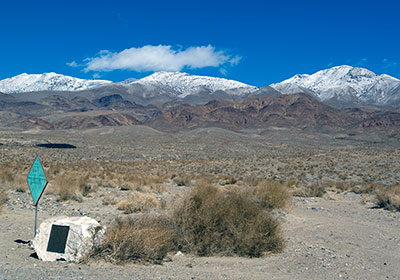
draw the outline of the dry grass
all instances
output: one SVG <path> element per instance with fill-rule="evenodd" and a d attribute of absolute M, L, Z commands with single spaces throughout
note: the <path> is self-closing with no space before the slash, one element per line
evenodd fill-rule
<path fill-rule="evenodd" d="M 135 218 L 120 220 L 116 220 L 108 229 L 104 240 L 102 244 L 93 250 L 90 257 L 97 258 L 101 258 L 114 263 L 121 263 L 130 261 L 135 262 L 142 262 L 161 263 L 167 253 L 175 248 L 174 242 L 175 238 L 175 233 L 174 226 L 170 219 L 165 215 L 150 213 Z"/>
<path fill-rule="evenodd" d="M 174 213 L 174 220 L 178 233 L 179 247 L 182 251 L 192 253 L 201 256 L 205 256 L 217 254 L 226 255 L 233 255 L 257 257 L 262 255 L 266 252 L 278 252 L 282 250 L 284 242 L 281 233 L 277 220 L 273 218 L 269 212 L 264 210 L 260 205 L 254 203 L 249 199 L 250 195 L 244 195 L 239 191 L 231 190 L 233 191 L 224 192 L 220 189 L 211 185 L 200 185 L 195 188 L 187 195 L 176 209 Z"/>
<path fill-rule="evenodd" d="M 178 174 L 180 175 L 173 174 L 171 177 L 171 178 L 177 186 L 190 186 L 191 184 L 191 182 L 192 176 L 189 176 L 185 174 Z"/>
<path fill-rule="evenodd" d="M 0 170 L 0 182 L 3 184 L 4 188 L 11 189 L 13 189 L 19 192 L 26 192 L 28 188 L 27 182 L 25 177 L 18 171 L 14 169 L 10 168 L 3 168 L 1 169 Z"/>
<path fill-rule="evenodd" d="M 129 214 L 134 213 L 147 211 L 147 210 L 158 207 L 160 204 L 159 200 L 156 199 L 153 194 L 147 193 L 143 193 L 136 191 L 132 191 L 129 195 L 128 199 L 120 201 L 121 202 L 117 203 L 117 209 L 124 211 L 125 214 Z"/>
<path fill-rule="evenodd" d="M 102 204 L 105 205 L 116 205 L 118 202 L 119 196 L 117 191 L 114 191 L 109 194 L 105 195 L 102 199 Z"/>
<path fill-rule="evenodd" d="M 289 190 L 286 185 L 278 181 L 269 179 L 271 180 L 262 181 L 257 184 L 254 188 L 253 193 L 253 199 L 262 207 L 269 210 L 276 209 L 289 209 L 291 205 L 290 204 L 292 196 Z"/>
<path fill-rule="evenodd" d="M 308 185 L 303 185 L 292 190 L 292 192 L 294 196 L 305 197 L 322 197 L 326 192 L 326 186 L 323 184 L 314 182 Z"/>
<path fill-rule="evenodd" d="M 13 183 L 15 180 L 15 176 L 13 170 L 10 168 L 1 168 L 0 171 L 0 176 L 2 183 L 6 183 L 5 184 L 9 183 Z"/>
<path fill-rule="evenodd" d="M 390 186 L 386 188 L 381 188 L 376 191 L 376 202 L 378 206 L 391 211 L 400 211 L 400 186 L 399 184 L 395 184 Z"/>
<path fill-rule="evenodd" d="M 79 191 L 79 184 L 78 180 L 69 174 L 67 173 L 68 174 L 64 174 L 56 176 L 53 181 L 48 191 L 50 193 L 54 192 L 56 196 L 57 201 L 61 201 L 74 200 L 80 202 L 82 201 L 82 195 Z"/>
<path fill-rule="evenodd" d="M 7 194 L 5 190 L 3 189 L 5 188 L 0 187 L 0 212 L 1 214 L 4 205 L 9 199 Z"/>
<path fill-rule="evenodd" d="M 383 187 L 381 186 L 383 185 L 372 182 L 370 182 L 366 183 L 364 182 L 360 184 L 354 184 L 354 186 L 352 186 L 350 190 L 355 193 L 359 194 L 372 195 L 376 193 L 376 191 Z"/>

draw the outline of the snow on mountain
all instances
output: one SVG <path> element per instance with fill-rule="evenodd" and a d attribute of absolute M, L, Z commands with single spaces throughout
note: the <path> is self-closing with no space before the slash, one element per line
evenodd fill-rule
<path fill-rule="evenodd" d="M 24 73 L 14 77 L 5 79 L 0 81 L 0 92 L 7 93 L 17 93 L 37 91 L 74 91 L 83 90 L 95 87 L 102 85 L 111 83 L 111 81 L 101 80 L 88 80 L 76 78 L 55 73 L 51 72 L 52 73 L 36 74 L 28 74 Z"/>
<path fill-rule="evenodd" d="M 136 84 L 136 83 L 148 86 L 157 87 L 172 92 L 177 96 L 181 98 L 204 91 L 214 92 L 220 90 L 243 89 L 236 91 L 231 91 L 231 95 L 240 95 L 245 92 L 247 93 L 256 90 L 257 88 L 237 81 L 219 78 L 204 76 L 199 76 L 178 72 L 156 72 L 156 73 L 133 82 L 129 84 Z"/>
<path fill-rule="evenodd" d="M 307 90 L 312 91 L 320 100 L 325 101 L 333 100 L 345 102 L 352 102 L 373 105 L 385 105 L 390 103 L 392 99 L 397 98 L 399 86 L 400 86 L 400 80 L 385 74 L 378 75 L 367 69 L 343 65 L 324 70 L 319 71 L 311 75 L 305 74 L 298 74 L 289 79 L 270 86 L 284 94 L 296 93 Z"/>

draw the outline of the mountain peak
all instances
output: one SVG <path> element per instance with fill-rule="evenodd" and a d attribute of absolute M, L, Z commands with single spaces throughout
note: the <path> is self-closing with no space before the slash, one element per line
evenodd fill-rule
<path fill-rule="evenodd" d="M 367 69 L 359 67 L 354 67 L 346 65 L 342 65 L 319 71 L 311 75 L 296 75 L 280 83 L 270 85 L 275 89 L 285 94 L 299 92 L 305 89 L 312 91 L 319 98 L 323 101 L 328 101 L 332 99 L 344 102 L 371 103 L 378 105 L 383 105 L 389 102 L 392 95 L 393 91 L 397 89 L 400 84 L 399 80 L 388 75 L 379 75 Z"/>
<path fill-rule="evenodd" d="M 182 72 L 156 72 L 152 74 L 139 80 L 135 81 L 130 84 L 136 83 L 164 88 L 178 93 L 179 97 L 182 97 L 205 90 L 212 91 L 212 92 L 220 90 L 228 90 L 240 88 L 251 89 L 257 88 L 237 81 L 220 78 L 204 76 L 199 76 L 186 73 Z"/>
<path fill-rule="evenodd" d="M 0 81 L 0 92 L 9 93 L 16 93 L 38 91 L 74 91 L 83 90 L 98 86 L 105 84 L 111 83 L 111 81 L 101 80 L 88 80 L 76 78 L 60 74 L 53 72 L 38 74 L 31 74 L 23 73 L 19 75 L 9 78 Z"/>

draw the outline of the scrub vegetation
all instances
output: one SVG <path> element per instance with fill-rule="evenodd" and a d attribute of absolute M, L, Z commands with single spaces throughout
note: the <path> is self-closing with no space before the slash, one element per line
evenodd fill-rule
<path fill-rule="evenodd" d="M 3 189 L 5 188 L 0 187 L 0 213 L 2 212 L 4 204 L 9 200 L 7 199 L 9 199 L 7 194 L 5 190 Z"/>
<path fill-rule="evenodd" d="M 91 257 L 96 258 L 103 258 L 109 261 L 118 263 L 128 261 L 161 263 L 169 252 L 175 253 L 179 250 L 183 252 L 200 256 L 223 255 L 234 255 L 252 257 L 259 257 L 268 252 L 280 252 L 284 246 L 283 236 L 278 220 L 270 213 L 275 207 L 289 205 L 289 196 L 284 186 L 274 187 L 265 191 L 260 197 L 258 191 L 248 187 L 242 188 L 224 188 L 201 182 L 189 191 L 186 195 L 176 202 L 170 210 L 164 210 L 157 212 L 150 212 L 130 218 L 116 220 L 110 227 L 102 244 L 93 250 Z M 272 197 L 284 197 L 285 201 L 278 204 L 274 200 L 271 204 L 266 202 L 266 193 L 270 193 Z"/>

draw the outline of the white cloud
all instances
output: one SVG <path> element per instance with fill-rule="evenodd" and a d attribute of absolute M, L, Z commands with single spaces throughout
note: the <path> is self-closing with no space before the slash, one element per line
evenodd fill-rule
<path fill-rule="evenodd" d="M 224 68 L 220 68 L 219 71 L 222 75 L 226 76 L 227 74 L 227 70 Z"/>
<path fill-rule="evenodd" d="M 211 45 L 206 46 L 192 47 L 185 49 L 175 49 L 171 46 L 165 45 L 154 46 L 149 45 L 138 48 L 132 48 L 126 49 L 120 52 L 112 52 L 105 50 L 100 51 L 96 57 L 85 59 L 85 66 L 84 71 L 102 71 L 125 70 L 131 70 L 139 72 L 152 71 L 180 71 L 184 68 L 189 68 L 218 67 L 227 64 L 234 65 L 238 64 L 241 58 L 240 56 L 232 56 L 222 51 L 218 51 Z M 79 65 L 73 62 L 67 65 L 73 66 Z"/>
<path fill-rule="evenodd" d="M 70 62 L 65 64 L 69 66 L 72 67 L 78 67 L 79 65 L 74 61 Z"/>

